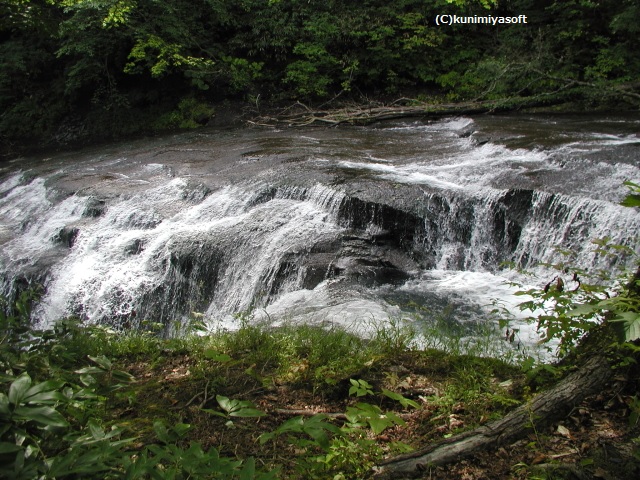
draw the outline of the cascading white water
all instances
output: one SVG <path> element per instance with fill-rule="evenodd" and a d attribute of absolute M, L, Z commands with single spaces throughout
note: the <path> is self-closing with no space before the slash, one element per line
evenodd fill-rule
<path fill-rule="evenodd" d="M 437 198 L 439 209 L 436 224 L 429 215 L 425 223 L 425 232 L 419 248 L 433 248 L 435 268 L 443 270 L 495 271 L 501 261 L 512 262 L 520 268 L 532 269 L 541 264 L 552 264 L 571 261 L 574 265 L 593 270 L 610 268 L 617 263 L 628 263 L 629 256 L 620 253 L 620 259 L 596 253 L 597 245 L 593 242 L 608 238 L 612 245 L 621 245 L 632 249 L 637 248 L 640 229 L 640 217 L 636 211 L 606 201 L 537 191 L 531 193 L 530 208 L 519 213 L 522 218 L 522 230 L 508 227 L 514 223 L 508 217 L 496 219 L 497 215 L 504 214 L 509 205 L 504 200 L 511 192 L 486 188 L 481 191 L 474 192 L 472 196 L 427 194 L 427 205 L 432 205 Z"/>
<path fill-rule="evenodd" d="M 607 270 L 625 263 L 632 265 L 628 260 L 628 255 L 609 256 L 596 253 L 596 246 L 593 242 L 608 238 L 613 245 L 620 245 L 637 250 L 640 227 L 640 217 L 635 210 L 603 201 L 557 194 L 553 195 L 543 192 L 534 192 L 531 215 L 521 235 L 514 257 L 515 262 L 523 267 L 533 267 L 537 264 L 551 264 L 565 262 L 590 270 L 594 273 L 599 269 Z"/>
<path fill-rule="evenodd" d="M 336 223 L 335 215 L 342 193 L 320 186 L 298 191 L 298 200 L 289 200 L 285 191 L 269 202 L 251 205 L 251 201 L 260 185 L 229 186 L 212 193 L 201 202 L 193 204 L 184 200 L 187 182 L 177 177 L 166 184 L 114 204 L 95 222 L 82 226 L 70 253 L 61 260 L 47 286 L 47 292 L 35 314 L 42 319 L 56 319 L 72 313 L 91 320 L 126 319 L 130 324 L 132 313 L 136 311 L 134 323 L 141 321 L 140 313 L 161 314 L 176 318 L 193 309 L 206 307 L 207 314 L 215 318 L 261 305 L 276 293 L 284 293 L 301 285 L 296 272 L 281 272 L 284 257 L 289 257 L 293 269 L 297 259 L 307 254 L 311 246 L 325 238 L 333 239 L 341 229 Z M 49 211 L 38 224 L 37 231 L 45 231 L 48 224 L 56 226 L 36 239 L 46 246 L 49 234 L 69 221 L 78 222 L 87 197 L 71 197 Z M 151 303 L 163 303 L 163 308 L 150 309 L 140 304 L 152 291 L 157 297 Z M 19 242 L 24 258 L 33 255 L 36 243 Z M 75 205 L 76 216 L 65 215 L 69 208 L 62 208 L 67 202 Z M 276 285 L 284 277 L 285 284 Z M 210 291 L 197 291 L 203 287 Z"/>
<path fill-rule="evenodd" d="M 575 262 L 584 268 L 611 268 L 611 259 L 592 253 L 592 240 L 606 236 L 637 251 L 640 214 L 614 204 L 622 195 L 621 181 L 640 178 L 637 160 L 618 164 L 598 159 L 614 149 L 629 148 L 640 142 L 634 134 L 568 137 L 549 147 L 523 145 L 527 133 L 508 133 L 514 145 L 474 138 L 470 131 L 483 128 L 469 118 L 422 124 L 406 124 L 391 128 L 314 131 L 304 135 L 286 132 L 248 131 L 224 137 L 177 137 L 175 149 L 166 138 L 159 149 L 145 144 L 139 150 L 91 155 L 68 165 L 35 162 L 23 172 L 13 172 L 0 181 L 0 267 L 2 293 L 11 295 L 18 279 L 44 284 L 46 292 L 34 315 L 44 323 L 69 315 L 126 327 L 139 325 L 144 319 L 169 323 L 200 311 L 213 321 L 252 309 L 271 319 L 352 324 L 390 315 L 402 316 L 402 308 L 383 300 L 398 294 L 429 300 L 431 294 L 444 296 L 443 302 L 472 301 L 475 305 L 506 294 L 499 262 L 510 261 L 533 270 L 538 262 L 552 263 L 565 259 L 554 247 L 575 250 Z M 541 269 L 539 282 L 549 281 Z"/>

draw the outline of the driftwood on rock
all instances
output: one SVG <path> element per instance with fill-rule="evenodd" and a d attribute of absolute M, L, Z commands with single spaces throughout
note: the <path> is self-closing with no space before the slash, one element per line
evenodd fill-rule
<path fill-rule="evenodd" d="M 563 379 L 551 389 L 540 394 L 531 401 L 519 407 L 502 418 L 470 431 L 456 435 L 417 451 L 388 459 L 375 468 L 374 478 L 380 479 L 395 478 L 410 478 L 422 476 L 428 468 L 446 464 L 466 458 L 482 450 L 493 448 L 513 442 L 531 432 L 532 424 L 539 427 L 565 416 L 587 396 L 603 388 L 611 376 L 611 369 L 605 357 L 599 355 L 590 358 L 583 365 Z"/>
<path fill-rule="evenodd" d="M 515 98 L 491 101 L 475 102 L 467 102 L 452 104 L 422 104 L 414 100 L 404 98 L 397 100 L 389 105 L 361 105 L 329 110 L 313 109 L 299 102 L 273 116 L 259 116 L 248 122 L 253 125 L 266 126 L 283 126 L 298 127 L 310 125 L 338 126 L 343 124 L 356 125 L 367 125 L 382 121 L 393 120 L 404 118 L 436 118 L 454 115 L 471 115 L 545 106 L 560 102 L 558 100 L 536 97 Z"/>

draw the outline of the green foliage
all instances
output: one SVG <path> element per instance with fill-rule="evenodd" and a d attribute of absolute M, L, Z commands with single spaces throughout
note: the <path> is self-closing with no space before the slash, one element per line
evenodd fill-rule
<path fill-rule="evenodd" d="M 147 35 L 145 38 L 138 38 L 129 55 L 130 62 L 126 64 L 124 69 L 125 73 L 139 73 L 141 67 L 148 69 L 152 77 L 156 78 L 161 77 L 177 69 L 184 70 L 186 75 L 192 79 L 193 85 L 203 90 L 209 89 L 206 79 L 208 74 L 212 73 L 215 63 L 210 59 L 192 56 L 185 53 L 183 45 L 176 43 L 169 43 L 156 35 Z"/>
<path fill-rule="evenodd" d="M 348 478 L 365 478 L 377 461 L 383 457 L 384 453 L 383 449 L 372 440 L 358 436 L 351 438 L 340 436 L 332 439 L 328 450 L 325 454 L 312 457 L 309 463 L 309 470 L 305 473 L 312 478 L 332 478 L 336 480 L 342 480 Z"/>
<path fill-rule="evenodd" d="M 274 472 L 261 472 L 256 469 L 254 458 L 249 459 L 245 462 L 237 460 L 221 457 L 217 449 L 211 448 L 205 451 L 199 443 L 193 441 L 188 448 L 182 448 L 176 444 L 189 432 L 191 426 L 187 424 L 178 424 L 168 429 L 162 422 L 154 422 L 154 430 L 162 445 L 151 445 L 145 448 L 135 460 L 123 463 L 126 469 L 127 478 L 146 478 L 149 474 L 152 478 L 175 479 L 189 478 L 226 479 L 257 479 L 264 480 L 276 478 Z"/>
<path fill-rule="evenodd" d="M 215 112 L 211 106 L 192 97 L 188 97 L 181 100 L 178 104 L 176 109 L 161 116 L 154 122 L 154 128 L 159 130 L 168 129 L 191 129 L 196 128 L 207 122 Z"/>
<path fill-rule="evenodd" d="M 85 386 L 94 388 L 101 393 L 110 393 L 125 388 L 135 380 L 133 376 L 126 372 L 115 369 L 113 363 L 106 357 L 102 355 L 98 356 L 87 356 L 95 365 L 83 368 L 74 372 L 80 375 L 80 382 Z"/>
<path fill-rule="evenodd" d="M 21 355 L 22 350 L 31 346 L 34 340 L 29 339 L 29 333 L 31 330 L 30 317 L 31 305 L 38 298 L 38 294 L 33 290 L 28 290 L 20 293 L 14 303 L 10 304 L 5 299 L 0 297 L 0 366 L 4 372 L 18 362 Z"/>
<path fill-rule="evenodd" d="M 299 416 L 289 419 L 272 432 L 268 432 L 260 436 L 259 441 L 263 444 L 283 435 L 287 434 L 289 442 L 302 447 L 318 446 L 324 450 L 328 450 L 330 445 L 329 436 L 329 432 L 339 436 L 342 432 L 338 427 L 326 421 L 328 417 L 323 414 L 317 414 L 311 417 L 307 418 Z M 301 436 L 309 437 L 313 440 L 311 441 L 298 437 Z"/>
<path fill-rule="evenodd" d="M 400 394 L 383 388 L 381 393 L 385 396 L 393 400 L 398 402 L 405 408 L 411 407 L 417 409 L 419 408 L 419 404 L 416 402 L 407 398 Z"/>
<path fill-rule="evenodd" d="M 404 425 L 405 423 L 398 415 L 392 412 L 383 412 L 378 406 L 367 403 L 360 402 L 353 406 L 347 408 L 346 413 L 347 419 L 352 427 L 360 427 L 368 425 L 376 436 L 389 427 L 397 425 Z"/>
<path fill-rule="evenodd" d="M 559 272 L 543 289 L 535 288 L 519 291 L 515 295 L 528 296 L 532 299 L 519 304 L 520 310 L 529 310 L 535 314 L 528 320 L 537 323 L 539 331 L 543 332 L 542 341 L 559 340 L 559 352 L 562 356 L 572 350 L 584 335 L 605 320 L 619 326 L 620 341 L 630 341 L 640 337 L 640 298 L 637 293 L 638 279 L 636 275 L 625 271 L 612 279 L 609 272 L 599 272 L 598 278 L 592 278 L 593 283 L 586 283 L 588 277 L 586 272 L 577 269 L 573 270 L 563 263 L 551 266 Z M 597 245 L 596 251 L 601 255 L 636 255 L 629 247 L 612 244 L 609 238 L 593 242 Z M 577 283 L 576 287 L 568 288 L 569 282 Z"/>
<path fill-rule="evenodd" d="M 350 379 L 351 386 L 349 390 L 349 395 L 354 395 L 358 397 L 369 395 L 373 395 L 372 386 L 365 380 L 359 379 L 361 380 Z"/>
<path fill-rule="evenodd" d="M 520 310 L 528 310 L 536 314 L 528 319 L 537 323 L 538 330 L 543 332 L 542 341 L 559 340 L 559 353 L 563 355 L 569 353 L 588 332 L 598 325 L 606 321 L 614 327 L 621 342 L 640 340 L 640 269 L 634 272 L 624 271 L 616 273 L 603 271 L 588 275 L 586 271 L 570 267 L 567 263 L 561 262 L 554 265 L 546 265 L 559 273 L 541 289 L 535 288 L 524 291 L 519 291 L 515 294 L 532 298 L 519 304 Z M 606 257 L 633 259 L 638 265 L 638 254 L 632 248 L 612 243 L 610 238 L 606 237 L 595 241 L 595 253 Z M 624 182 L 630 192 L 620 204 L 629 207 L 640 207 L 640 186 L 632 182 Z M 573 283 L 576 287 L 568 288 L 569 282 Z"/>
<path fill-rule="evenodd" d="M 140 354 L 127 349 L 144 346 L 142 354 L 150 352 L 153 338 L 142 334 L 138 342 L 129 342 L 125 336 L 124 347 L 113 348 L 116 342 L 113 334 L 100 328 L 81 328 L 77 321 L 67 320 L 60 322 L 52 331 L 35 331 L 29 325 L 29 306 L 36 294 L 25 291 L 10 308 L 5 304 L 0 320 L 4 329 L 0 344 L 1 375 L 0 384 L 0 477 L 10 479 L 53 478 L 171 478 L 262 479 L 275 478 L 275 473 L 258 470 L 253 459 L 245 461 L 224 457 L 214 447 L 206 450 L 193 441 L 187 449 L 181 445 L 191 427 L 180 422 L 169 428 L 159 421 L 153 425 L 157 441 L 133 452 L 128 448 L 137 436 L 126 436 L 126 428 L 108 424 L 108 407 L 133 396 L 136 383 L 132 375 L 118 368 L 116 362 L 99 350 L 135 356 Z M 219 396 L 218 401 L 229 417 L 242 417 L 263 415 L 248 404 Z"/>
<path fill-rule="evenodd" d="M 442 0 L 427 3 L 420 0 L 349 2 L 315 2 L 247 0 L 239 3 L 228 0 L 66 0 L 28 1 L 12 0 L 0 4 L 0 128 L 7 145 L 17 140 L 27 142 L 34 138 L 69 138 L 59 130 L 63 121 L 78 117 L 76 128 L 85 135 L 119 135 L 146 130 L 153 120 L 166 115 L 159 128 L 178 128 L 191 117 L 172 112 L 181 99 L 198 96 L 204 104 L 228 98 L 260 97 L 265 100 L 324 100 L 339 95 L 436 94 L 438 98 L 504 100 L 513 97 L 538 97 L 551 101 L 577 98 L 601 103 L 611 98 L 634 102 L 635 80 L 640 72 L 640 60 L 635 52 L 638 6 L 634 0 L 593 2 L 578 0 L 563 1 L 517 0 L 502 4 L 492 0 Z M 462 25 L 445 28 L 434 26 L 435 15 L 444 13 L 467 15 L 527 15 L 529 24 L 494 27 Z"/>
<path fill-rule="evenodd" d="M 255 418 L 265 416 L 265 413 L 257 409 L 252 402 L 232 399 L 221 395 L 216 395 L 216 399 L 220 407 L 225 412 L 220 412 L 209 409 L 204 409 L 202 410 L 213 415 L 220 416 L 224 418 L 236 417 L 241 418 Z M 226 426 L 232 426 L 233 424 L 230 419 Z"/>
<path fill-rule="evenodd" d="M 628 181 L 623 183 L 630 189 L 630 192 L 621 203 L 622 206 L 631 207 L 640 207 L 640 185 Z"/>

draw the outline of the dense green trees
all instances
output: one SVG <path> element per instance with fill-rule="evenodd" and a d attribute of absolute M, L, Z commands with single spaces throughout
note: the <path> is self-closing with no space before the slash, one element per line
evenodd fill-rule
<path fill-rule="evenodd" d="M 536 95 L 588 99 L 590 92 L 611 93 L 612 98 L 638 102 L 639 57 L 634 50 L 640 8 L 635 0 L 400 0 L 393 2 L 379 0 L 1 0 L 0 11 L 0 131 L 6 144 L 62 135 L 71 127 L 81 127 L 85 135 L 115 135 L 148 129 L 192 125 L 194 120 L 205 119 L 200 104 L 228 99 L 286 101 L 325 101 L 337 95 L 387 97 L 397 95 L 425 96 L 444 95 L 449 100 L 486 99 Z M 527 25 L 435 24 L 435 15 L 443 13 L 463 15 L 527 15 Z M 201 110 L 199 114 L 187 110 L 185 104 Z"/>

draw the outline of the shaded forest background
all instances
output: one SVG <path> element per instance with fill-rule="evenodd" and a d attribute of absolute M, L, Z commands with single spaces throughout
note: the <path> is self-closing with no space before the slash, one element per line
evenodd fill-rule
<path fill-rule="evenodd" d="M 636 108 L 640 102 L 640 57 L 637 46 L 640 29 L 640 2 L 632 0 L 367 0 L 0 0 L 0 135 L 2 149 L 7 153 L 23 145 L 53 145 L 85 139 L 110 138 L 159 130 L 193 127 L 207 123 L 220 103 L 231 101 L 255 110 L 300 101 L 317 106 L 339 101 L 390 101 L 404 96 L 425 103 L 534 98 L 548 104 L 570 102 L 573 108 Z M 445 13 L 463 15 L 527 15 L 527 25 L 435 25 L 435 15 Z"/>

